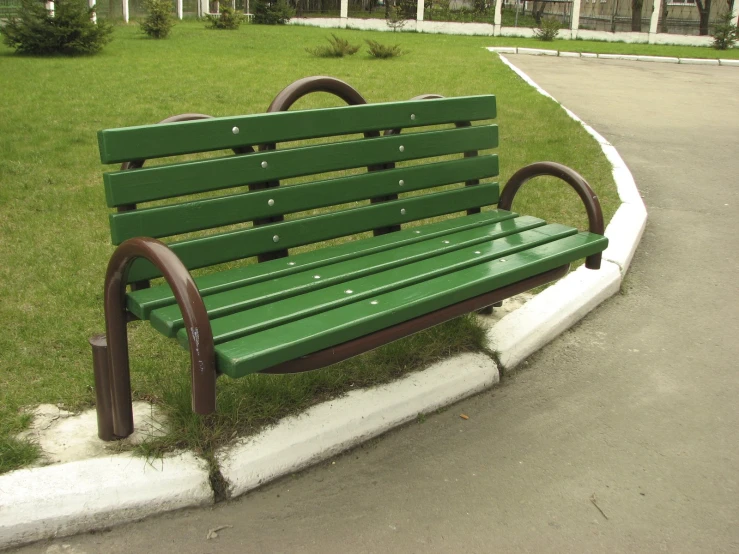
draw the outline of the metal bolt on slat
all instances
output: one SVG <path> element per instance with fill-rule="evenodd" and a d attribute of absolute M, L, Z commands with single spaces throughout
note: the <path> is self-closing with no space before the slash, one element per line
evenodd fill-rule
<path fill-rule="evenodd" d="M 375 305 L 379 304 L 378 303 L 378 301 L 371 301 L 370 304 Z"/>
<path fill-rule="evenodd" d="M 294 266 L 295 264 L 295 262 L 288 262 L 288 264 L 286 265 L 290 266 Z"/>
<path fill-rule="evenodd" d="M 477 254 L 481 254 L 481 252 L 480 251 L 476 251 L 473 253 Z"/>
<path fill-rule="evenodd" d="M 400 187 L 404 186 L 405 183 L 404 180 L 400 179 L 402 180 L 399 180 L 399 186 L 402 186 Z"/>
<path fill-rule="evenodd" d="M 400 152 L 404 152 L 405 149 L 403 145 L 402 144 L 399 148 L 399 150 Z"/>
<path fill-rule="evenodd" d="M 314 279 L 320 279 L 320 275 L 314 275 Z"/>
<path fill-rule="evenodd" d="M 269 199 L 268 201 L 268 205 L 270 206 L 274 206 L 275 202 L 273 199 Z"/>
<path fill-rule="evenodd" d="M 411 120 L 415 120 L 416 118 L 415 114 L 411 114 L 410 118 Z"/>
<path fill-rule="evenodd" d="M 280 238 L 278 235 L 274 235 L 272 240 L 276 243 L 279 242 Z"/>
<path fill-rule="evenodd" d="M 267 168 L 268 166 L 268 165 L 267 161 L 262 161 L 261 163 L 261 167 L 263 168 Z"/>
<path fill-rule="evenodd" d="M 451 242 L 447 240 L 444 240 L 443 242 L 444 244 L 448 244 Z"/>
<path fill-rule="evenodd" d="M 239 127 L 234 126 L 232 129 L 232 133 L 235 135 L 239 134 L 240 130 Z"/>
<path fill-rule="evenodd" d="M 347 294 L 352 294 L 353 292 L 353 290 L 349 289 L 348 289 L 344 292 Z"/>
<path fill-rule="evenodd" d="M 405 215 L 406 214 L 406 210 L 404 208 L 400 210 L 401 215 Z"/>

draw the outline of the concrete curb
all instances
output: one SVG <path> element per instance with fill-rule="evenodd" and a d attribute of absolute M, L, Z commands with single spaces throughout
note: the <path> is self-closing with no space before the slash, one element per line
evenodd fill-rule
<path fill-rule="evenodd" d="M 602 302 L 617 292 L 641 238 L 646 224 L 647 212 L 630 171 L 614 146 L 570 110 L 562 106 L 566 113 L 581 125 L 599 143 L 604 154 L 613 166 L 613 176 L 622 203 L 604 233 L 609 239 L 609 248 L 604 252 L 602 267 L 598 272 L 581 267 L 536 296 L 519 309 L 505 316 L 488 331 L 488 339 L 491 349 L 495 351 L 502 369 L 512 369 L 580 319 Z M 554 98 L 500 53 L 500 58 L 504 63 L 541 94 L 557 102 Z"/>
<path fill-rule="evenodd" d="M 155 514 L 182 508 L 212 504 L 214 500 L 207 464 L 190 453 L 184 453 L 179 455 L 151 461 L 125 454 L 104 458 L 98 458 L 50 466 L 15 471 L 0 477 L 0 549 L 57 536 L 65 536 L 137 520 Z"/>
<path fill-rule="evenodd" d="M 513 54 L 542 55 L 577 58 L 592 58 L 614 60 L 639 61 L 644 62 L 684 64 L 696 65 L 733 66 L 739 67 L 739 59 L 712 59 L 686 58 L 640 55 L 585 53 L 517 47 L 487 47 L 487 50 L 500 54 Z"/>
<path fill-rule="evenodd" d="M 344 397 L 317 405 L 301 415 L 280 421 L 276 426 L 254 437 L 240 441 L 221 450 L 217 455 L 222 475 L 230 485 L 232 495 L 237 496 L 279 477 L 299 470 L 326 459 L 414 419 L 420 414 L 429 412 L 490 388 L 500 380 L 497 365 L 487 355 L 470 353 L 457 356 L 434 365 L 424 371 L 411 374 L 398 381 L 369 389 L 353 391 Z"/>
<path fill-rule="evenodd" d="M 520 308 L 501 319 L 488 333 L 489 347 L 497 353 L 499 364 L 506 369 L 513 368 L 573 325 L 602 302 L 620 290 L 621 272 L 619 266 L 604 260 L 600 270 L 592 271 L 582 266 L 534 297 Z"/>
<path fill-rule="evenodd" d="M 128 454 L 16 471 L 0 477 L 0 549 L 57 536 L 62 536 L 108 527 L 176 509 L 211 504 L 214 500 L 206 462 L 188 453 L 149 463 Z M 217 461 L 234 497 L 286 474 L 298 471 L 414 419 L 419 413 L 427 413 L 492 387 L 499 381 L 499 368 L 493 360 L 480 353 L 459 355 L 401 380 L 370 389 L 354 391 L 344 397 L 314 406 L 304 414 L 284 420 L 256 437 L 242 440 L 218 452 Z M 488 333 L 489 343 L 497 352 L 502 368 L 512 368 L 580 319 L 601 302 L 617 291 L 644 229 L 647 214 L 629 170 L 613 146 L 569 110 L 562 108 L 598 140 L 611 163 L 622 204 L 605 232 L 611 241 L 600 272 L 580 268 L 496 323 Z M 502 55 L 501 59 L 539 92 L 555 100 Z"/>

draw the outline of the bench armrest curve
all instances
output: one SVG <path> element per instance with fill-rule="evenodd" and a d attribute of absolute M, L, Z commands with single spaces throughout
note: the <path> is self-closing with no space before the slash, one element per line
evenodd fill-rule
<path fill-rule="evenodd" d="M 604 222 L 601 207 L 597 196 L 588 183 L 580 174 L 568 167 L 555 162 L 544 161 L 528 165 L 520 169 L 509 179 L 500 196 L 498 209 L 510 210 L 515 196 L 519 189 L 530 179 L 541 176 L 550 176 L 558 178 L 568 184 L 577 192 L 585 207 L 589 222 L 589 232 L 604 235 Z M 599 269 L 601 264 L 601 252 L 587 257 L 585 265 L 589 269 Z"/>
<path fill-rule="evenodd" d="M 183 316 L 185 327 L 188 334 L 191 363 L 192 395 L 193 410 L 200 414 L 212 413 L 215 409 L 215 392 L 216 370 L 214 346 L 211 325 L 201 295 L 190 273 L 175 253 L 164 242 L 148 237 L 139 237 L 126 240 L 117 247 L 109 262 L 105 278 L 104 301 L 112 399 L 115 413 L 117 403 L 131 403 L 130 381 L 128 359 L 126 293 L 127 274 L 133 262 L 139 258 L 144 258 L 157 267 L 172 290 Z M 117 436 L 128 436 L 118 431 L 119 424 L 126 428 L 127 422 L 114 422 Z"/>

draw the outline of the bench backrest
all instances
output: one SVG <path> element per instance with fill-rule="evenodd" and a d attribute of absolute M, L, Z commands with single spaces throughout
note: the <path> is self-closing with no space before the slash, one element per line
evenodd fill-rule
<path fill-rule="evenodd" d="M 498 147 L 497 125 L 469 123 L 495 118 L 495 96 L 485 96 L 422 100 L 204 119 L 100 131 L 98 135 L 102 163 L 128 162 L 127 169 L 104 174 L 107 205 L 119 211 L 110 215 L 111 234 L 114 245 L 136 236 L 161 238 L 201 232 L 201 235 L 168 243 L 189 270 L 274 253 L 285 253 L 287 249 L 369 231 L 393 229 L 408 222 L 464 211 L 471 213 L 498 202 L 498 183 L 477 184 L 480 179 L 498 176 L 497 154 L 477 155 L 477 151 Z M 143 167 L 143 160 L 214 151 L 232 149 L 232 155 Z M 149 262 L 137 260 L 128 277 L 129 282 L 147 280 L 160 275 Z M 399 130 L 456 123 L 455 127 L 400 134 Z M 280 180 L 314 175 L 319 178 L 277 188 Z M 368 172 L 330 178 L 320 175 L 365 167 Z M 284 143 L 329 137 L 332 142 L 305 145 Z M 338 207 L 331 212 L 305 215 L 300 213 L 332 206 Z M 344 205 L 372 199 L 373 203 L 353 208 Z M 253 226 L 224 230 L 220 228 L 249 222 Z M 461 182 L 474 186 L 437 189 Z M 397 168 L 395 163 L 412 161 Z M 214 197 L 212 191 L 227 192 Z"/>

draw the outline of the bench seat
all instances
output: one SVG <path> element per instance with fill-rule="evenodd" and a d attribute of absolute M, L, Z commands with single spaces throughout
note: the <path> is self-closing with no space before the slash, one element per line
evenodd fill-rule
<path fill-rule="evenodd" d="M 298 255 L 208 275 L 197 280 L 212 326 L 218 371 L 233 377 L 240 377 L 325 349 L 562 266 L 602 250 L 606 239 L 599 235 L 502 210 L 496 210 L 445 222 L 417 227 L 396 233 Z M 129 309 L 148 317 L 155 328 L 167 337 L 176 336 L 183 346 L 189 346 L 182 315 L 167 285 L 128 293 Z M 167 305 L 151 310 L 153 297 Z M 342 252 L 356 254 L 348 259 Z M 363 244 L 359 253 L 355 244 Z"/>

